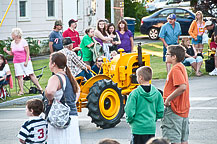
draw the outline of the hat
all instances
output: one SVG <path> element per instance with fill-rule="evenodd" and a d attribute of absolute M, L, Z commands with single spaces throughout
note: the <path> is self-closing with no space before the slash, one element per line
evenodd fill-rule
<path fill-rule="evenodd" d="M 176 19 L 176 15 L 175 14 L 171 14 L 166 18 L 171 19 Z"/>
<path fill-rule="evenodd" d="M 213 25 L 212 24 L 212 22 L 211 21 L 207 21 L 206 20 L 204 28 L 205 27 Z"/>
<path fill-rule="evenodd" d="M 56 20 L 55 22 L 55 26 L 62 25 L 62 21 L 60 20 Z"/>
<path fill-rule="evenodd" d="M 67 38 L 64 38 L 62 42 L 63 44 L 63 46 L 66 46 L 76 42 L 72 41 L 70 37 L 65 37 Z"/>
<path fill-rule="evenodd" d="M 71 19 L 70 21 L 69 19 L 69 23 L 74 23 L 78 21 L 78 20 Z"/>

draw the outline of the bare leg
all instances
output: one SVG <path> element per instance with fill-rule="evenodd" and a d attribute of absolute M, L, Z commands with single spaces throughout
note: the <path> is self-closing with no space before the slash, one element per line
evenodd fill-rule
<path fill-rule="evenodd" d="M 197 64 L 197 68 L 196 72 L 199 73 L 200 73 L 200 69 L 203 62 L 198 62 Z"/>
<path fill-rule="evenodd" d="M 198 48 L 200 53 L 204 52 L 203 51 L 203 44 L 198 44 Z"/>
<path fill-rule="evenodd" d="M 196 72 L 197 71 L 197 67 L 196 62 L 193 62 L 191 65 L 192 67 L 195 71 Z"/>
<path fill-rule="evenodd" d="M 20 95 L 24 93 L 23 90 L 23 76 L 17 76 L 19 88 L 20 88 L 20 92 L 19 93 Z"/>
<path fill-rule="evenodd" d="M 169 73 L 171 68 L 171 63 L 166 63 L 166 67 L 167 73 Z"/>
<path fill-rule="evenodd" d="M 217 68 L 217 51 L 214 58 L 215 60 L 215 68 Z"/>
<path fill-rule="evenodd" d="M 200 53 L 199 45 L 198 44 L 194 44 L 194 46 L 197 52 Z"/>
<path fill-rule="evenodd" d="M 188 144 L 188 140 L 187 142 L 183 142 L 180 144 Z"/>
<path fill-rule="evenodd" d="M 29 75 L 32 81 L 38 88 L 38 89 L 42 91 L 43 90 L 40 85 L 34 73 Z"/>

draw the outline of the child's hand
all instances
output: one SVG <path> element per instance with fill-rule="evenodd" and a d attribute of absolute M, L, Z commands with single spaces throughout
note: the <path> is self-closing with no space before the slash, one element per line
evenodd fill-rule
<path fill-rule="evenodd" d="M 5 53 L 7 51 L 7 47 L 4 47 L 3 50 Z"/>
<path fill-rule="evenodd" d="M 164 105 L 167 107 L 169 107 L 171 104 L 169 100 L 167 99 L 166 98 Z"/>

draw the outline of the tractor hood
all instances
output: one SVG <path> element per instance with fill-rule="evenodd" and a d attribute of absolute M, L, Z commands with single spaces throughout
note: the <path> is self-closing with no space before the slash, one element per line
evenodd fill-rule
<path fill-rule="evenodd" d="M 141 97 L 142 95 L 147 101 L 151 103 L 158 97 L 157 93 L 158 91 L 155 87 L 151 85 L 151 89 L 149 93 L 145 92 L 143 88 L 140 86 L 138 86 L 138 91 Z"/>

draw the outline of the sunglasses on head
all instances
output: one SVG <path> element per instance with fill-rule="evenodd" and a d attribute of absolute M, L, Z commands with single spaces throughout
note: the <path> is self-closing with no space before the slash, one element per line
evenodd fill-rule
<path fill-rule="evenodd" d="M 103 62 L 103 60 L 97 60 L 97 62 Z"/>

